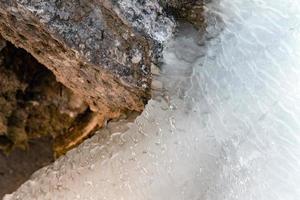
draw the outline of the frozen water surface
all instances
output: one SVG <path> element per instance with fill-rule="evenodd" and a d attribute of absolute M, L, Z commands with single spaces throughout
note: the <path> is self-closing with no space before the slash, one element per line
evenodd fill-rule
<path fill-rule="evenodd" d="M 4 199 L 84 199 L 107 200 L 230 200 L 234 199 L 243 200 L 300 200 L 300 0 L 223 0 L 206 5 L 206 14 L 208 26 L 205 35 L 201 38 L 197 32 L 191 28 L 183 25 L 179 34 L 168 46 L 164 53 L 165 62 L 160 79 L 164 84 L 167 91 L 164 98 L 156 98 L 152 100 L 135 123 L 130 124 L 127 131 L 112 129 L 103 130 L 76 149 L 72 151 L 52 165 L 37 172 L 32 178 L 11 195 L 7 195 Z"/>

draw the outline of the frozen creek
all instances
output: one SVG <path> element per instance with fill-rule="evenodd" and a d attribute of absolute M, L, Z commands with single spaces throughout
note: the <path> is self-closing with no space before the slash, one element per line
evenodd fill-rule
<path fill-rule="evenodd" d="M 200 39 L 196 31 L 184 26 L 177 37 L 169 43 L 164 53 L 165 62 L 160 79 L 164 83 L 169 98 L 154 98 L 134 124 L 128 124 L 129 129 L 125 131 L 115 129 L 103 130 L 49 167 L 40 170 L 14 193 L 3 199 L 65 199 L 126 200 L 245 200 L 300 200 L 300 0 L 222 0 L 206 6 L 206 13 L 208 26 L 205 35 Z"/>

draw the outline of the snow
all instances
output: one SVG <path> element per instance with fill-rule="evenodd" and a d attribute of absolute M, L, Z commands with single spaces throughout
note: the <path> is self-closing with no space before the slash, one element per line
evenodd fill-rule
<path fill-rule="evenodd" d="M 161 76 L 157 78 L 163 83 L 167 91 L 162 97 L 157 97 L 150 101 L 142 115 L 138 117 L 134 123 L 128 124 L 128 131 L 108 128 L 99 132 L 92 138 L 51 165 L 40 170 L 14 193 L 4 199 L 54 199 L 163 200 L 168 199 L 179 200 L 183 199 L 190 200 L 296 200 L 300 199 L 300 37 L 300 2 L 293 0 L 223 0 L 206 5 L 206 14 L 208 25 L 205 35 L 201 36 L 189 26 L 183 25 L 177 37 L 169 43 L 164 52 L 165 63 L 162 67 Z"/>

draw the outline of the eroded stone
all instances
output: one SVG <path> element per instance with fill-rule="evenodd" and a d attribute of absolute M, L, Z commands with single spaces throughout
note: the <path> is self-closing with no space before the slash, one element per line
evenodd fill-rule
<path fill-rule="evenodd" d="M 145 104 L 150 97 L 151 82 L 150 67 L 152 61 L 159 55 L 160 45 L 172 35 L 174 24 L 172 20 L 166 16 L 158 1 L 138 1 L 130 0 L 114 1 L 106 0 L 102 1 L 82 0 L 61 1 L 57 0 L 50 1 L 30 0 L 2 0 L 0 4 L 0 31 L 4 38 L 25 49 L 29 52 L 54 73 L 58 80 L 78 94 L 82 95 L 93 110 L 105 113 L 126 110 L 132 110 L 139 111 L 143 110 Z"/>
<path fill-rule="evenodd" d="M 6 40 L 5 42 L 4 38 L 2 38 L 1 34 L 0 36 L 0 51 L 2 51 L 2 50 L 6 45 Z"/>
<path fill-rule="evenodd" d="M 47 69 L 36 61 L 33 57 L 23 50 L 18 49 L 9 43 L 0 53 L 0 143 L 0 148 L 5 152 L 9 152 L 17 147 L 24 149 L 28 147 L 28 142 L 32 139 L 43 137 L 51 137 L 56 140 L 61 137 L 65 138 L 69 138 L 71 134 L 70 129 L 84 118 L 88 110 L 88 106 L 80 96 L 76 95 L 69 89 L 57 82 L 54 75 Z M 88 135 L 85 132 L 85 137 Z"/>

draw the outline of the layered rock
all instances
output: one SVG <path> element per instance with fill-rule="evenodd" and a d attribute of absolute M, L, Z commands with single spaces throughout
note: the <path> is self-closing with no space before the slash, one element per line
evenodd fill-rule
<path fill-rule="evenodd" d="M 32 55 L 41 63 L 53 72 L 57 80 L 75 93 L 78 98 L 83 98 L 94 113 L 88 116 L 86 122 L 81 126 L 75 127 L 73 132 L 63 136 L 55 146 L 58 152 L 64 152 L 82 141 L 96 127 L 101 127 L 107 120 L 118 117 L 123 113 L 130 111 L 142 111 L 150 96 L 152 78 L 151 67 L 157 60 L 162 49 L 162 44 L 172 36 L 175 28 L 175 23 L 169 15 L 189 21 L 199 27 L 203 25 L 201 14 L 203 8 L 202 4 L 203 0 L 189 0 L 185 1 L 175 0 L 154 0 L 150 1 L 140 0 L 71 0 L 67 1 L 59 0 L 0 0 L 0 50 L 6 45 L 5 39 L 11 42 L 16 46 L 23 48 Z M 5 124 L 0 125 L 4 133 Z M 157 88 L 161 88 L 159 84 L 153 84 Z"/>
<path fill-rule="evenodd" d="M 151 75 L 150 70 L 151 63 L 159 53 L 161 44 L 172 35 L 174 24 L 164 13 L 159 3 L 155 1 L 145 1 L 123 0 L 119 1 L 105 0 L 72 0 L 68 1 L 58 0 L 0 0 L 0 32 L 5 39 L 10 41 L 18 47 L 23 48 L 34 56 L 40 62 L 50 69 L 55 75 L 57 80 L 84 98 L 94 112 L 113 113 L 129 110 L 141 111 L 150 96 Z"/>
<path fill-rule="evenodd" d="M 81 98 L 73 93 L 67 88 L 56 81 L 53 73 L 36 61 L 32 56 L 22 49 L 18 49 L 8 42 L 7 45 L 0 53 L 0 145 L 0 149 L 7 153 L 18 147 L 23 149 L 27 148 L 29 140 L 45 137 L 55 139 L 56 143 L 62 143 L 61 137 L 68 138 L 71 134 L 70 130 L 80 126 L 89 126 L 82 121 L 92 115 L 87 106 Z M 64 151 L 57 149 L 57 154 Z M 60 149 L 64 148 L 66 146 L 61 146 Z"/>
<path fill-rule="evenodd" d="M 171 37 L 174 30 L 175 24 L 165 13 L 158 1 L 112 0 L 72 0 L 68 1 L 58 0 L 0 0 L 0 50 L 4 47 L 7 39 L 16 46 L 24 49 L 32 55 L 42 64 L 52 71 L 58 81 L 75 93 L 78 98 L 83 98 L 93 112 L 88 115 L 56 141 L 54 146 L 56 153 L 61 154 L 79 143 L 85 138 L 97 127 L 101 127 L 107 120 L 118 117 L 123 113 L 130 111 L 141 112 L 150 97 L 151 77 L 151 65 L 159 57 L 162 44 Z M 2 119 L 1 132 L 6 134 L 13 144 L 21 143 L 26 144 L 28 134 L 21 134 L 22 138 L 14 140 L 13 138 L 20 135 L 20 130 L 15 134 L 8 134 L 11 127 L 4 119 L 9 119 L 10 111 L 8 116 Z M 16 125 L 20 125 L 22 130 L 27 119 L 27 115 Z M 7 73 L 3 73 L 3 77 L 7 77 Z M 21 117 L 12 117 L 17 119 Z"/>
<path fill-rule="evenodd" d="M 5 42 L 4 38 L 2 38 L 1 34 L 0 37 L 0 53 L 2 50 L 6 45 L 6 40 Z"/>

